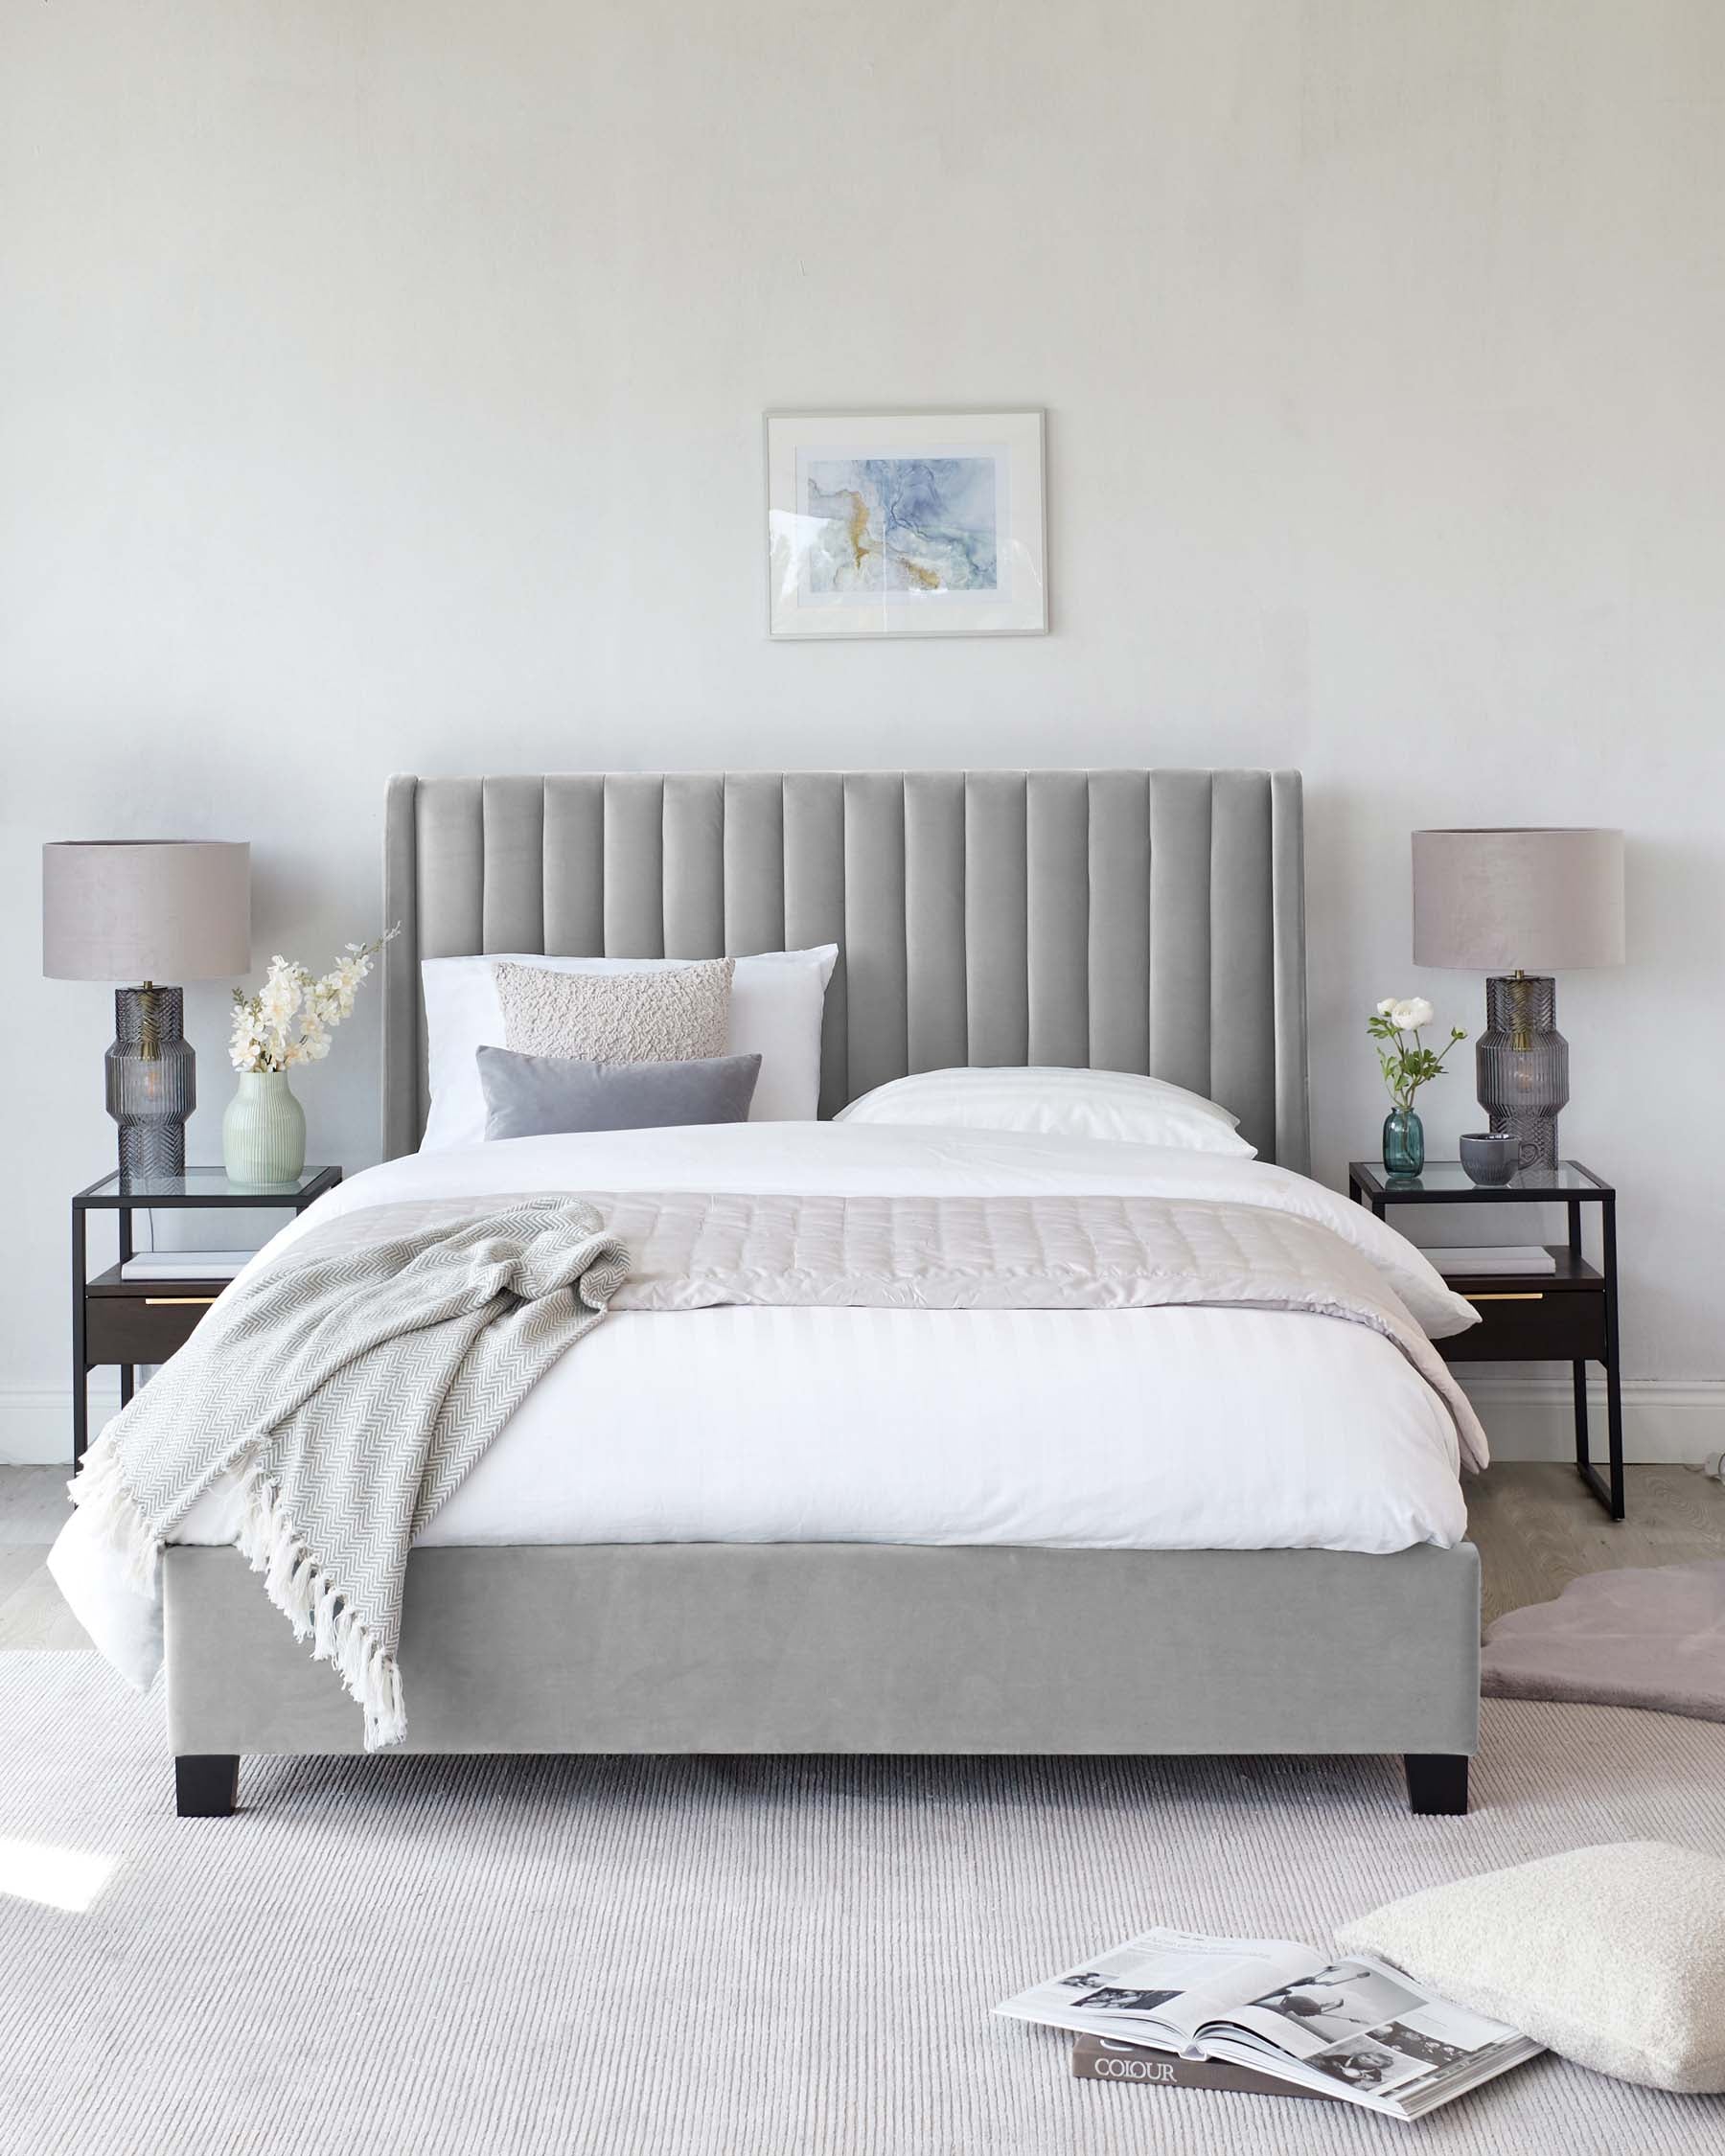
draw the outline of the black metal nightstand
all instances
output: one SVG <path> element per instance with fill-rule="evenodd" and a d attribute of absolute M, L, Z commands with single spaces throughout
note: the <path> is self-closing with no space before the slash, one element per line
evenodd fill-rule
<path fill-rule="evenodd" d="M 1568 1246 L 1547 1245 L 1557 1266 L 1554 1273 L 1523 1278 L 1477 1274 L 1448 1279 L 1454 1291 L 1480 1307 L 1481 1325 L 1435 1343 L 1447 1362 L 1566 1360 L 1573 1369 L 1576 1471 L 1615 1522 L 1624 1518 L 1624 1499 L 1614 1188 L 1577 1161 L 1560 1161 L 1555 1168 L 1524 1170 L 1505 1186 L 1475 1185 L 1458 1162 L 1428 1162 L 1419 1178 L 1392 1176 L 1381 1161 L 1349 1162 L 1349 1195 L 1384 1219 L 1390 1204 L 1561 1204 L 1568 1209 Z M 1586 1386 L 1588 1362 L 1598 1362 L 1605 1368 L 1609 1480 L 1603 1479 L 1590 1457 Z M 1597 1270 L 1582 1254 L 1582 1206 L 1592 1204 L 1600 1211 L 1601 1265 Z"/>
<path fill-rule="evenodd" d="M 186 1341 L 226 1282 L 184 1278 L 145 1280 L 122 1278 L 122 1267 L 133 1254 L 131 1215 L 150 1208 L 250 1210 L 285 1208 L 298 1214 L 341 1181 L 341 1169 L 334 1166 L 307 1166 L 293 1181 L 260 1185 L 236 1183 L 221 1167 L 190 1167 L 177 1177 L 129 1178 L 115 1170 L 78 1193 L 72 1199 L 74 1470 L 81 1459 L 88 1443 L 87 1373 L 95 1366 L 119 1364 L 122 1406 L 132 1398 L 136 1365 L 164 1363 Z M 87 1216 L 93 1210 L 118 1213 L 120 1264 L 90 1279 L 87 1273 Z"/>

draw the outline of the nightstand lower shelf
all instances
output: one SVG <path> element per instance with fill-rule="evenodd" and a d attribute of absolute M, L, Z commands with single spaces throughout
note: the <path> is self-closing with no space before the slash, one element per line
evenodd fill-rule
<path fill-rule="evenodd" d="M 1604 1275 L 1565 1247 L 1548 1246 L 1559 1268 L 1558 1273 L 1509 1280 L 1501 1275 L 1449 1277 L 1451 1289 L 1481 1310 L 1480 1326 L 1435 1343 L 1451 1365 L 1504 1361 L 1557 1361 L 1571 1364 L 1577 1471 L 1615 1521 L 1624 1518 L 1620 1389 L 1614 1348 L 1611 1300 Z M 1609 1481 L 1591 1459 L 1587 1381 L 1590 1363 L 1602 1365 L 1606 1382 Z"/>
<path fill-rule="evenodd" d="M 1447 1285 L 1480 1311 L 1479 1326 L 1434 1343 L 1450 1365 L 1526 1361 L 1569 1363 L 1572 1377 L 1576 1471 L 1614 1522 L 1623 1520 L 1625 1507 L 1617 1280 L 1615 1190 L 1578 1163 L 1563 1162 L 1556 1171 L 1518 1179 L 1508 1186 L 1472 1186 L 1457 1181 L 1460 1171 L 1453 1163 L 1435 1163 L 1423 1178 L 1389 1178 L 1375 1162 L 1352 1162 L 1349 1171 L 1349 1195 L 1383 1220 L 1391 1204 L 1562 1204 L 1567 1213 L 1568 1241 L 1544 1246 L 1554 1262 L 1552 1273 L 1527 1275 L 1477 1274 L 1447 1276 Z M 1587 1373 L 1592 1363 L 1602 1366 L 1605 1382 L 1607 1456 L 1603 1472 L 1592 1460 Z M 1582 1253 L 1582 1210 L 1596 1204 L 1600 1222 L 1600 1264 L 1596 1268 Z"/>
<path fill-rule="evenodd" d="M 1606 1284 L 1602 1273 L 1562 1247 L 1547 1246 L 1559 1270 L 1555 1274 L 1514 1277 L 1500 1275 L 1445 1276 L 1453 1291 L 1481 1309 L 1480 1327 L 1438 1343 L 1446 1360 L 1455 1363 L 1505 1360 L 1606 1361 L 1608 1344 Z"/>

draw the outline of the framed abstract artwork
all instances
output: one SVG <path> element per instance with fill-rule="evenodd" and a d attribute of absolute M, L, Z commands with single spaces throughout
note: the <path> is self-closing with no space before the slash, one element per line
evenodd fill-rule
<path fill-rule="evenodd" d="M 1040 411 L 768 415 L 766 423 L 770 635 L 782 638 L 1046 633 L 1047 622 L 1044 493 L 1044 414 Z"/>

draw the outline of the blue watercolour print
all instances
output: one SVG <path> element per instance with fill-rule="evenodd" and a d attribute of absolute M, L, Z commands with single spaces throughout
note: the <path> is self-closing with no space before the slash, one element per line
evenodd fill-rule
<path fill-rule="evenodd" d="M 991 591 L 997 589 L 998 517 L 994 456 L 816 458 L 806 465 L 804 513 L 819 522 L 808 549 L 811 593 L 829 596 Z"/>

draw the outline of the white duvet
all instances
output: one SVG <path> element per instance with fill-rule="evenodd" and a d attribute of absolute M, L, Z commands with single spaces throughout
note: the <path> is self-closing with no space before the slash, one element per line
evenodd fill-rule
<path fill-rule="evenodd" d="M 614 1313 L 539 1384 L 422 1539 L 429 1545 L 814 1540 L 1145 1548 L 1317 1548 L 1375 1552 L 1460 1540 L 1466 1524 L 1450 1412 L 1388 1339 L 1360 1325 L 1307 1314 L 1186 1306 L 1111 1311 L 724 1308 L 675 1313 Z M 581 1189 L 903 1194 L 1154 1193 L 1262 1204 L 1317 1222 L 1364 1250 L 1424 1330 L 1438 1338 L 1477 1320 L 1414 1248 L 1364 1209 L 1291 1172 L 1230 1157 L 1098 1140 L 880 1126 L 772 1123 L 528 1138 L 406 1158 L 356 1175 L 275 1237 L 253 1267 L 334 1214 L 405 1200 Z M 160 1656 L 147 1610 L 73 1519 L 56 1551 L 55 1571 L 100 1645 L 138 1675 Z M 234 1535 L 234 1489 L 220 1483 L 190 1513 L 176 1540 L 219 1545 Z"/>

